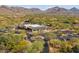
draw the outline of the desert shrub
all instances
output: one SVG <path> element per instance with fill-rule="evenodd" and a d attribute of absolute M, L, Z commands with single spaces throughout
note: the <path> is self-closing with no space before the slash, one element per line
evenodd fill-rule
<path fill-rule="evenodd" d="M 17 44 L 13 47 L 12 52 L 29 52 L 26 50 L 30 48 L 28 47 L 31 47 L 31 42 L 24 40 L 22 40 L 17 43 L 15 43 Z"/>
<path fill-rule="evenodd" d="M 79 45 L 75 45 L 72 49 L 74 53 L 79 53 Z"/>
<path fill-rule="evenodd" d="M 60 47 L 61 45 L 61 41 L 57 39 L 51 39 L 49 42 L 49 44 L 53 47 Z"/>
<path fill-rule="evenodd" d="M 72 52 L 72 48 L 71 44 L 68 43 L 70 42 L 64 42 L 63 40 L 60 50 L 60 52 L 67 53 L 68 53 Z"/>
<path fill-rule="evenodd" d="M 10 34 L 12 33 L 8 34 L 9 33 L 0 35 L 0 47 L 1 45 L 0 50 L 5 49 L 5 52 L 11 52 L 11 51 L 14 47 L 14 45 L 15 47 L 20 40 L 21 42 L 23 37 L 18 35 Z"/>
<path fill-rule="evenodd" d="M 43 47 L 44 43 L 42 40 L 37 40 L 33 42 L 31 47 L 30 48 L 29 50 L 28 48 L 28 52 L 34 53 L 37 52 L 41 52 L 43 50 L 44 46 Z"/>
<path fill-rule="evenodd" d="M 79 39 L 78 38 L 74 38 L 69 41 L 72 46 L 78 45 L 79 43 Z"/>

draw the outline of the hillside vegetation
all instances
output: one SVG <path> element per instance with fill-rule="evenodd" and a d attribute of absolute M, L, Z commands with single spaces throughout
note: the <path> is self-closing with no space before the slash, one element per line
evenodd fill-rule
<path fill-rule="evenodd" d="M 50 50 L 47 52 L 52 52 L 56 53 L 60 52 L 65 53 L 71 53 L 75 52 L 78 53 L 79 51 L 79 16 L 78 18 L 79 14 L 79 10 L 76 10 L 76 8 L 72 8 L 71 10 L 67 10 L 62 8 L 57 7 L 49 9 L 45 11 L 43 11 L 39 9 L 35 8 L 29 9 L 21 7 L 14 7 L 0 6 L 0 52 L 3 53 L 12 53 L 10 52 L 15 53 L 42 53 L 45 49 L 45 47 L 46 41 L 45 41 L 38 37 L 39 36 L 41 36 L 38 34 L 43 34 L 47 37 L 48 41 L 47 40 L 48 46 L 46 49 Z M 35 39 L 33 39 L 33 42 L 28 41 L 30 40 L 26 40 L 24 39 L 25 35 L 27 35 L 25 30 L 17 30 L 21 33 L 17 34 L 16 34 L 14 29 L 23 22 L 27 20 L 28 19 L 29 19 L 30 23 L 35 24 L 51 25 L 50 26 L 51 31 L 44 33 L 40 31 L 41 32 L 34 32 L 33 35 Z M 58 8 L 56 11 L 55 8 Z"/>

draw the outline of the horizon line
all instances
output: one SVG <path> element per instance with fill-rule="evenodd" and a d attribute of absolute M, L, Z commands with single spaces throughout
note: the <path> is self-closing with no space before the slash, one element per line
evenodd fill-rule
<path fill-rule="evenodd" d="M 74 7 L 78 9 L 79 9 L 79 5 L 0 5 L 0 6 L 4 6 L 15 7 L 19 7 L 30 8 L 28 9 L 33 8 L 39 8 L 41 10 L 45 10 L 49 8 L 60 7 L 61 8 L 70 9 Z"/>

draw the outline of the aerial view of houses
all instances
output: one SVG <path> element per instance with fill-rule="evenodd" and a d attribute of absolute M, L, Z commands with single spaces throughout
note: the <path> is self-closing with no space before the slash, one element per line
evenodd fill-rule
<path fill-rule="evenodd" d="M 51 7 L 45 6 L 41 6 L 43 7 L 37 6 L 26 6 L 28 5 L 24 6 L 23 5 L 21 6 L 7 6 L 1 5 L 0 8 L 0 53 L 79 53 L 79 6 L 71 6 L 73 5 L 64 6 L 66 5 L 62 6 L 49 6 Z M 28 8 L 29 7 L 31 8 Z"/>

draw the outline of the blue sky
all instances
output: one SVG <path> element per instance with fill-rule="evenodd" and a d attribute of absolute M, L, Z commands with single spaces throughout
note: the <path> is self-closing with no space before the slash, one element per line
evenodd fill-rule
<path fill-rule="evenodd" d="M 38 8 L 44 10 L 48 9 L 49 8 L 58 6 L 61 7 L 68 9 L 73 8 L 71 7 L 75 7 L 79 9 L 79 5 L 15 5 L 18 6 L 28 8 Z"/>

